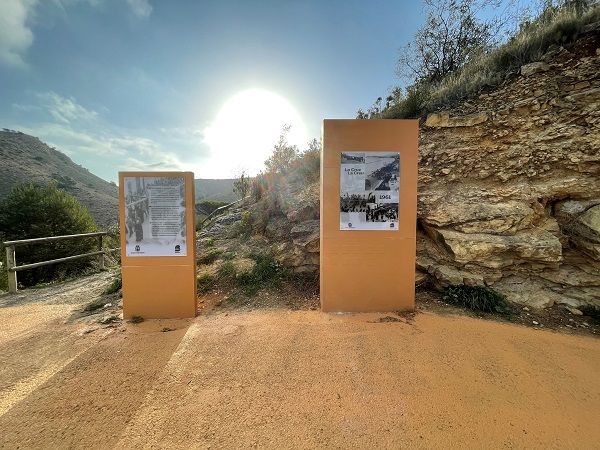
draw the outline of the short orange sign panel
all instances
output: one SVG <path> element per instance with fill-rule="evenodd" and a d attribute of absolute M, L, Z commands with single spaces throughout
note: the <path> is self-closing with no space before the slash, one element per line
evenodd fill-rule
<path fill-rule="evenodd" d="M 195 317 L 197 309 L 196 284 L 195 210 L 194 176 L 192 172 L 119 172 L 119 206 L 124 318 L 139 316 L 146 318 L 176 318 Z"/>
<path fill-rule="evenodd" d="M 323 152 L 321 160 L 321 189 L 320 282 L 321 306 L 323 311 L 369 312 L 373 311 L 414 310 L 414 288 L 416 241 L 417 166 L 418 154 L 418 120 L 325 120 L 323 127 Z"/>

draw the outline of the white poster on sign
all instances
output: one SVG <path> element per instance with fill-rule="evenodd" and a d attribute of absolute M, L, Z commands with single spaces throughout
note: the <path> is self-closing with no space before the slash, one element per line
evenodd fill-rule
<path fill-rule="evenodd" d="M 394 231 L 398 230 L 400 170 L 400 152 L 341 152 L 340 192 L 340 230 L 377 230 Z"/>
<path fill-rule="evenodd" d="M 183 177 L 140 177 L 124 177 L 126 244 L 126 256 L 187 256 L 186 235 L 186 227 L 185 182 Z"/>

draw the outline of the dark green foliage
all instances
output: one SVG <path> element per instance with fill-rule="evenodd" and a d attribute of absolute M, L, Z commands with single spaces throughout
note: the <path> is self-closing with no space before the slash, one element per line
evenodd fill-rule
<path fill-rule="evenodd" d="M 97 231 L 95 223 L 88 211 L 74 197 L 52 184 L 45 186 L 38 186 L 30 184 L 15 185 L 10 194 L 0 204 L 0 234 L 3 240 L 15 240 L 85 233 Z M 85 239 L 69 239 L 52 243 L 17 247 L 16 253 L 18 265 L 48 260 L 89 252 L 97 249 L 97 237 Z M 76 261 L 47 266 L 20 272 L 18 277 L 21 284 L 30 286 L 40 282 L 46 282 L 61 276 L 73 274 L 90 265 L 92 259 L 82 259 Z"/>
<path fill-rule="evenodd" d="M 104 294 L 108 295 L 116 293 L 122 288 L 122 281 L 121 274 L 117 275 L 110 284 L 104 291 Z"/>
<path fill-rule="evenodd" d="M 0 131 L 0 155 L 2 159 L 0 166 L 0 199 L 6 198 L 16 183 L 28 183 L 35 179 L 35 183 L 44 184 L 54 180 L 58 187 L 63 187 L 88 207 L 97 224 L 104 228 L 117 223 L 118 191 L 115 184 L 110 183 L 92 174 L 80 166 L 72 162 L 68 156 L 45 144 L 38 139 L 20 132 Z"/>
<path fill-rule="evenodd" d="M 457 305 L 462 306 L 475 311 L 503 313 L 507 311 L 508 304 L 504 295 L 487 286 L 478 286 L 454 285 L 448 287 L 443 297 L 446 302 Z"/>
<path fill-rule="evenodd" d="M 227 202 L 206 200 L 200 202 L 196 204 L 196 209 L 203 214 L 209 215 L 217 209 L 228 204 Z"/>
<path fill-rule="evenodd" d="M 244 211 L 241 216 L 241 219 L 231 228 L 230 233 L 231 237 L 235 237 L 240 236 L 248 237 L 252 234 L 254 221 L 252 213 L 249 211 Z"/>
<path fill-rule="evenodd" d="M 262 287 L 276 287 L 287 274 L 285 268 L 270 255 L 266 254 L 255 254 L 250 256 L 256 263 L 252 270 L 248 273 L 239 274 L 238 283 L 243 290 L 245 294 L 251 296 L 256 294 Z"/>
<path fill-rule="evenodd" d="M 76 182 L 72 177 L 63 175 L 57 173 L 53 173 L 52 177 L 56 182 L 58 188 L 63 189 L 67 191 L 73 190 L 76 186 Z M 93 187 L 93 184 L 90 183 L 89 186 Z"/>

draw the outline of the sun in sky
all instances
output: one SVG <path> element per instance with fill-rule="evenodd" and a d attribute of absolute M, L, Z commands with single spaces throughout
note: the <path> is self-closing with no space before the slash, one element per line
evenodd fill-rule
<path fill-rule="evenodd" d="M 204 131 L 204 141 L 210 148 L 211 177 L 234 177 L 243 169 L 253 176 L 264 168 L 264 162 L 269 156 L 285 125 L 291 126 L 287 138 L 287 142 L 303 150 L 309 139 L 304 122 L 295 108 L 286 98 L 264 89 L 250 89 L 235 94 L 224 103 L 213 121 Z"/>

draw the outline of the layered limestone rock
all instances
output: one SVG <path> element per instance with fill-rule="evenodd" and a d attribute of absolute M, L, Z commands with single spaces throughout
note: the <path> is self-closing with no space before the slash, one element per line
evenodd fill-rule
<path fill-rule="evenodd" d="M 537 307 L 560 303 L 576 306 L 583 304 L 600 304 L 600 55 L 596 50 L 600 45 L 597 29 L 578 41 L 570 50 L 560 49 L 545 60 L 523 66 L 520 73 L 500 87 L 452 110 L 431 115 L 420 130 L 420 149 L 418 215 L 419 219 L 418 272 L 427 273 L 435 287 L 442 288 L 450 284 L 488 284 L 507 294 L 511 300 Z"/>

